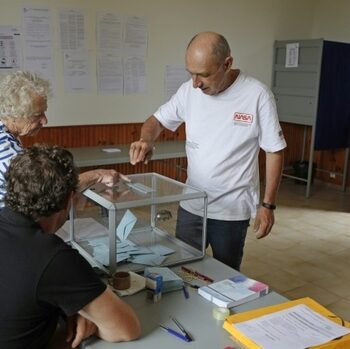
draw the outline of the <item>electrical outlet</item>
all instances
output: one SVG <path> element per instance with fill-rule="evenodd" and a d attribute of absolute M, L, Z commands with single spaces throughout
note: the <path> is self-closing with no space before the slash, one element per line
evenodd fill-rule
<path fill-rule="evenodd" d="M 336 175 L 334 172 L 330 172 L 330 178 L 335 179 Z"/>

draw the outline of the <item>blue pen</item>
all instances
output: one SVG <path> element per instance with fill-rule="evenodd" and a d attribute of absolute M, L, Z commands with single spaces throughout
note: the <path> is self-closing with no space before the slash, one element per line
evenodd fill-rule
<path fill-rule="evenodd" d="M 186 299 L 190 298 L 189 297 L 189 293 L 187 288 L 184 284 L 183 288 L 183 292 Z"/>
<path fill-rule="evenodd" d="M 192 336 L 190 334 L 181 324 L 176 318 L 172 317 L 171 318 L 177 326 L 181 331 L 189 340 L 189 341 L 193 341 L 194 340 Z"/>
<path fill-rule="evenodd" d="M 160 324 L 159 326 L 170 334 L 174 335 L 175 336 L 184 341 L 189 342 L 191 341 L 191 339 L 184 335 L 170 328 L 164 326 Z"/>

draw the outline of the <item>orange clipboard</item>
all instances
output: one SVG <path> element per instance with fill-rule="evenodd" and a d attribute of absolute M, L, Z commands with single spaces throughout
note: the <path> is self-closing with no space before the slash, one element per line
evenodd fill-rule
<path fill-rule="evenodd" d="M 232 336 L 233 341 L 237 342 L 245 348 L 250 349 L 263 349 L 249 338 L 242 333 L 232 325 L 238 323 L 276 312 L 301 304 L 307 305 L 308 307 L 338 324 L 350 328 L 350 323 L 345 321 L 309 297 L 303 298 L 275 305 L 257 309 L 228 316 L 224 321 L 223 328 L 229 332 Z M 343 336 L 321 345 L 310 347 L 310 349 L 350 349 L 350 334 Z"/>

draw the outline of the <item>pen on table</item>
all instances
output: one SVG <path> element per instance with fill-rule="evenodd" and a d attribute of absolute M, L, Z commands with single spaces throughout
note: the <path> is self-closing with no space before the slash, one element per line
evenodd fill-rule
<path fill-rule="evenodd" d="M 210 282 L 214 282 L 214 280 L 207 276 L 198 272 L 199 271 L 193 270 L 192 269 L 182 266 L 181 265 L 181 269 L 188 273 L 198 277 L 199 278 L 200 278 L 206 281 Z"/>
<path fill-rule="evenodd" d="M 176 318 L 172 317 L 171 318 L 182 332 L 183 333 L 184 333 L 187 338 L 191 341 L 193 341 L 193 337 L 190 334 L 181 324 Z"/>
<path fill-rule="evenodd" d="M 187 300 L 189 297 L 189 293 L 186 285 L 183 285 L 183 289 L 182 287 L 184 295 Z"/>
<path fill-rule="evenodd" d="M 185 335 L 182 334 L 170 328 L 164 326 L 160 324 L 159 326 L 163 329 L 170 334 L 174 335 L 175 336 L 184 341 L 189 342 L 191 341 L 191 339 Z"/>

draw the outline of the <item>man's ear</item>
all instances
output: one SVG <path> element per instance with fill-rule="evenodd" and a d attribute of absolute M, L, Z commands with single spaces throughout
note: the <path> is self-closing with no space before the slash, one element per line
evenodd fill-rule
<path fill-rule="evenodd" d="M 224 64 L 225 70 L 226 71 L 230 70 L 232 66 L 233 62 L 233 57 L 231 56 L 227 57 L 226 57 Z"/>

